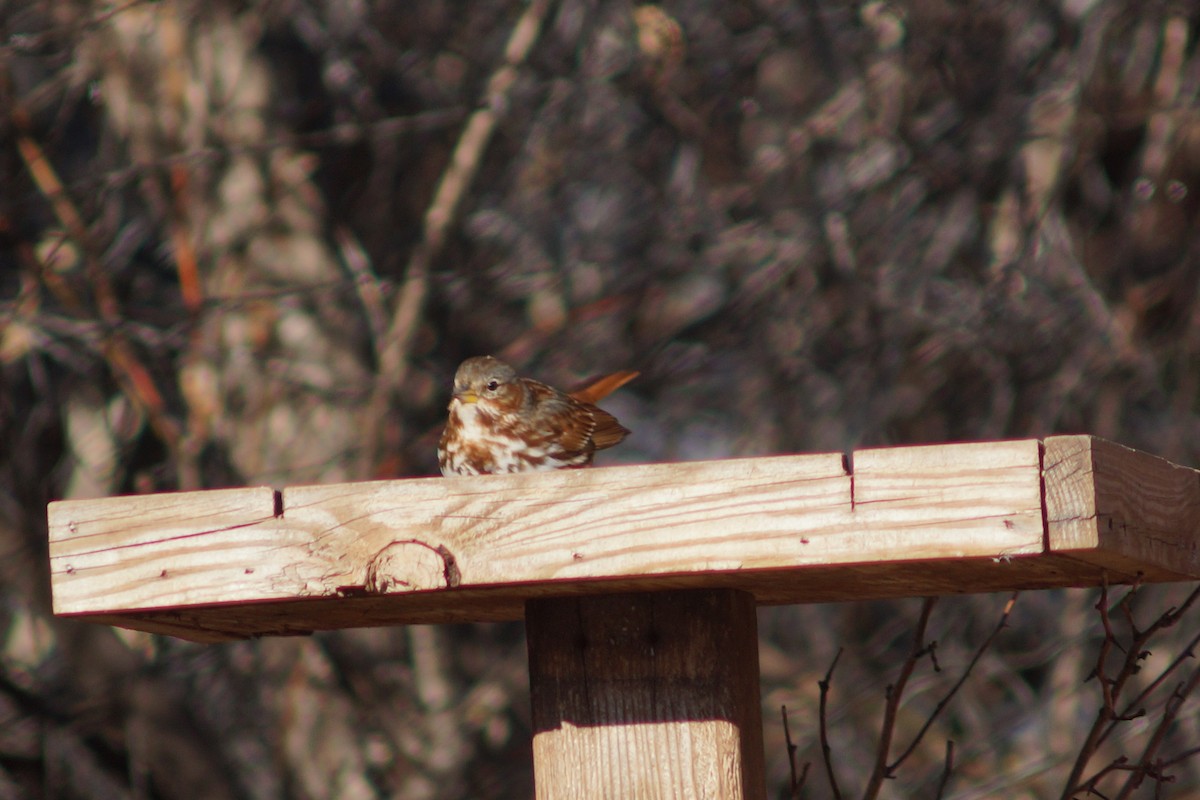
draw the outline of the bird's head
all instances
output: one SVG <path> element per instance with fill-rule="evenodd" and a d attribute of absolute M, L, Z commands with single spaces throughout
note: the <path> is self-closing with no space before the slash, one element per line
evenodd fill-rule
<path fill-rule="evenodd" d="M 515 371 L 512 367 L 490 356 L 480 356 L 466 359 L 456 371 L 451 405 L 458 403 L 500 410 L 514 410 L 520 407 L 523 401 L 523 391 Z"/>

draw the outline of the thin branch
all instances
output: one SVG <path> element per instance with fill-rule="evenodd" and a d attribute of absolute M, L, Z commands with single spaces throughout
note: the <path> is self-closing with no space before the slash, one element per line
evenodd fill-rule
<path fill-rule="evenodd" d="M 1126 771 L 1134 768 L 1129 765 L 1129 758 L 1123 755 L 1118 757 L 1101 769 L 1094 775 L 1074 789 L 1072 795 L 1080 791 L 1102 797 L 1106 797 L 1097 788 L 1100 780 L 1111 773 L 1119 771 Z"/>
<path fill-rule="evenodd" d="M 99 350 L 118 384 L 131 402 L 146 418 L 159 439 L 170 452 L 177 454 L 181 432 L 178 422 L 167 413 L 165 401 L 152 376 L 120 331 L 122 320 L 115 292 L 101 263 L 82 215 L 64 187 L 52 163 L 32 134 L 32 123 L 28 110 L 18 104 L 11 112 L 11 118 L 17 130 L 16 141 L 18 151 L 27 172 L 52 209 L 63 229 L 79 248 L 96 305 L 96 313 L 103 324 L 103 332 Z M 53 272 L 34 255 L 33 269 L 53 291 L 59 282 L 48 278 Z M 78 304 L 73 310 L 83 316 L 92 316 L 90 309 Z M 78 296 L 60 291 L 55 293 L 79 304 Z"/>
<path fill-rule="evenodd" d="M 12 35 L 4 42 L 0 42 L 0 54 L 6 55 L 12 52 L 35 53 L 50 42 L 57 42 L 70 38 L 68 34 L 76 34 L 97 29 L 119 14 L 140 5 L 151 5 L 154 0 L 129 0 L 128 2 L 109 8 L 89 18 L 67 24 L 55 25 L 46 31 L 37 33 L 17 33 Z"/>
<path fill-rule="evenodd" d="M 830 745 L 828 740 L 827 719 L 827 700 L 833 673 L 844 649 L 839 647 L 838 651 L 830 665 L 823 680 L 819 681 L 820 694 L 819 705 L 819 733 L 823 760 L 832 795 L 837 800 L 841 800 L 842 796 L 834 773 Z"/>
<path fill-rule="evenodd" d="M 1095 668 L 1092 676 L 1097 678 L 1101 688 L 1103 702 L 1097 712 L 1096 717 L 1079 750 L 1071 771 L 1064 785 L 1061 800 L 1068 800 L 1083 786 L 1081 782 L 1083 773 L 1098 747 L 1105 728 L 1115 715 L 1112 702 L 1111 688 L 1104 671 L 1107 657 L 1115 641 L 1108 612 L 1108 589 L 1107 576 L 1103 577 L 1100 589 L 1100 596 L 1095 606 L 1099 612 L 1105 635 L 1100 647 Z"/>
<path fill-rule="evenodd" d="M 1162 613 L 1159 617 L 1147 630 L 1147 634 L 1154 633 L 1173 626 L 1179 622 L 1182 617 L 1200 598 L 1200 586 L 1196 586 L 1179 608 L 1173 607 Z"/>
<path fill-rule="evenodd" d="M 1187 760 L 1197 755 L 1200 755 L 1200 745 L 1183 751 L 1162 762 L 1164 767 L 1170 767 Z"/>
<path fill-rule="evenodd" d="M 75 195 L 118 189 L 149 174 L 157 174 L 179 166 L 200 167 L 242 154 L 256 156 L 284 149 L 316 149 L 354 144 L 367 139 L 387 139 L 414 133 L 436 131 L 448 128 L 462 121 L 467 113 L 462 107 L 454 106 L 375 120 L 338 123 L 327 128 L 304 133 L 287 133 L 243 143 L 222 143 L 218 145 L 202 145 L 161 155 L 129 165 L 76 177 L 64 185 Z"/>
<path fill-rule="evenodd" d="M 1131 771 L 1118 797 L 1126 797 L 1148 777 L 1160 782 L 1167 780 L 1155 759 L 1158 750 L 1186 697 L 1194 691 L 1200 679 L 1200 670 L 1194 672 L 1186 683 L 1176 687 L 1139 760 L 1131 765 L 1125 756 L 1115 760 L 1086 780 L 1082 779 L 1084 770 L 1102 742 L 1115 731 L 1118 723 L 1143 716 L 1145 712 L 1139 705 L 1182 663 L 1182 659 L 1191 656 L 1200 636 L 1193 639 L 1181 654 L 1148 686 L 1118 713 L 1116 704 L 1130 679 L 1140 671 L 1142 662 L 1149 653 L 1145 646 L 1156 634 L 1176 624 L 1200 598 L 1200 587 L 1195 588 L 1181 606 L 1169 608 L 1144 630 L 1138 628 L 1133 618 L 1132 603 L 1139 589 L 1137 583 L 1114 607 L 1121 608 L 1131 632 L 1129 646 L 1121 647 L 1112 625 L 1105 582 L 1097 606 L 1105 633 L 1094 674 L 1101 688 L 1103 700 L 1095 721 L 1080 750 L 1062 795 L 1065 800 L 1082 791 L 1096 793 L 1099 780 L 1115 770 Z M 1105 671 L 1107 656 L 1115 646 L 1125 654 L 1116 676 L 1109 677 Z"/>
<path fill-rule="evenodd" d="M 344 225 L 338 225 L 333 232 L 342 261 L 351 275 L 363 310 L 372 341 L 377 347 L 384 341 L 386 321 L 385 303 L 380 282 L 372 267 L 369 256 L 351 229 Z"/>
<path fill-rule="evenodd" d="M 812 763 L 807 761 L 802 765 L 799 777 L 796 779 L 792 790 L 794 798 L 799 799 L 801 795 L 801 791 L 806 783 L 811 764 Z"/>
<path fill-rule="evenodd" d="M 960 678 L 937 704 L 908 747 L 887 768 L 888 775 L 892 773 L 913 753 L 936 719 L 964 684 L 977 664 L 1003 629 L 1007 628 L 1007 623 L 1020 592 L 1014 592 L 1004 607 L 1000 618 L 991 633 L 977 649 Z"/>
<path fill-rule="evenodd" d="M 406 382 L 407 356 L 427 294 L 429 269 L 441 252 L 464 197 L 481 163 L 483 154 L 501 117 L 508 105 L 508 96 L 518 77 L 518 67 L 523 64 L 537 39 L 544 19 L 551 5 L 551 0 L 531 0 L 512 30 L 504 51 L 503 62 L 488 80 L 482 105 L 469 117 L 424 217 L 422 237 L 411 253 L 397 304 L 383 342 L 376 345 L 379 355 L 378 373 L 368 407 L 365 455 L 370 461 L 360 466 L 361 475 L 371 475 L 382 443 L 378 433 L 394 392 Z"/>
<path fill-rule="evenodd" d="M 929 596 L 923 600 L 921 613 L 913 637 L 913 643 L 895 684 L 888 687 L 882 725 L 876 752 L 874 767 L 863 796 L 868 800 L 877 797 L 885 779 L 892 777 L 887 760 L 895 730 L 897 716 L 904 690 L 919 660 L 930 651 L 931 647 L 925 643 L 929 619 L 937 598 Z"/>
<path fill-rule="evenodd" d="M 1101 742 L 1117 729 L 1117 721 L 1126 721 L 1143 716 L 1147 713 L 1142 706 L 1153 692 L 1159 688 L 1171 674 L 1175 672 L 1185 661 L 1195 657 L 1195 649 L 1200 643 L 1200 633 L 1198 633 L 1163 671 L 1134 698 L 1126 704 L 1118 716 L 1116 721 L 1112 722 L 1099 738 Z"/>
<path fill-rule="evenodd" d="M 954 744 L 953 740 L 947 740 L 943 771 L 941 775 L 935 796 L 935 800 L 939 800 L 943 797 L 951 776 L 953 768 L 954 756 Z"/>
<path fill-rule="evenodd" d="M 781 716 L 786 745 L 787 756 L 790 770 L 789 793 L 790 798 L 799 798 L 801 789 L 805 783 L 810 765 L 809 761 L 805 762 L 799 775 L 797 773 L 796 755 L 798 748 L 791 738 L 786 705 L 781 705 Z"/>
<path fill-rule="evenodd" d="M 198 315 L 203 305 L 204 298 L 196 251 L 190 235 L 191 227 L 187 223 L 189 215 L 189 201 L 193 193 L 189 190 L 190 174 L 184 165 L 176 164 L 169 170 L 172 201 L 172 210 L 167 224 L 184 306 L 191 315 Z M 177 105 L 184 105 L 181 98 Z"/>
<path fill-rule="evenodd" d="M 1180 710 L 1188 698 L 1200 683 L 1200 667 L 1193 670 L 1187 682 L 1176 687 L 1167 703 L 1162 716 L 1148 741 L 1138 762 L 1140 770 L 1129 777 L 1117 796 L 1117 800 L 1129 797 L 1134 790 L 1139 787 L 1145 777 L 1149 776 L 1160 782 L 1168 780 L 1161 772 L 1162 763 L 1157 754 Z"/>

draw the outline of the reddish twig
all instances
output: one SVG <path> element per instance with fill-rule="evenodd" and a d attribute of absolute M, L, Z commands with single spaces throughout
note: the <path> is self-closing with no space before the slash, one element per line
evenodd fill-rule
<path fill-rule="evenodd" d="M 82 215 L 66 191 L 53 166 L 31 132 L 32 124 L 27 110 L 18 106 L 10 114 L 18 133 L 16 137 L 17 149 L 28 173 L 39 190 L 48 201 L 65 232 L 79 247 L 104 331 L 99 351 L 122 389 L 135 407 L 144 413 L 151 427 L 165 447 L 172 453 L 177 452 L 181 427 L 166 411 L 165 402 L 147 368 L 141 363 L 132 347 L 119 331 L 120 312 L 115 293 L 101 264 Z M 44 278 L 53 272 L 36 261 L 38 274 Z M 79 302 L 75 294 L 60 289 L 57 295 Z M 76 306 L 77 313 L 86 314 L 87 310 L 81 306 Z M 51 281 L 46 284 L 54 291 L 56 283 Z"/>
<path fill-rule="evenodd" d="M 1087 795 L 1100 797 L 1109 800 L 1097 787 L 1101 779 L 1112 773 L 1130 769 L 1127 756 L 1119 756 L 1078 787 L 1075 792 L 1082 791 Z"/>
<path fill-rule="evenodd" d="M 188 312 L 193 315 L 199 314 L 204 300 L 196 252 L 187 222 L 189 212 L 188 203 L 192 192 L 189 172 L 183 164 L 175 164 L 169 171 L 172 200 L 172 217 L 169 223 L 169 231 L 183 303 Z"/>

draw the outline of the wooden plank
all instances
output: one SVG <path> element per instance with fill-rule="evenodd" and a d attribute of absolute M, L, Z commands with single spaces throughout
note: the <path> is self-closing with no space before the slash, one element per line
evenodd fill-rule
<path fill-rule="evenodd" d="M 1048 549 L 1103 568 L 1126 581 L 1138 576 L 1151 581 L 1184 580 L 1200 576 L 1200 471 L 1176 465 L 1169 461 L 1091 436 L 1049 437 L 1045 443 L 1045 461 Z"/>
<path fill-rule="evenodd" d="M 371 596 L 356 595 L 267 602 L 192 606 L 148 611 L 124 610 L 85 616 L 90 621 L 207 642 L 268 635 L 298 635 L 317 630 L 422 623 L 496 622 L 521 620 L 526 600 L 537 598 L 567 598 L 617 592 L 669 591 L 710 588 L 738 589 L 752 593 L 759 604 L 833 602 L 1092 585 L 1099 585 L 1103 571 L 1072 558 L 1038 555 L 1009 559 L 977 558 L 824 565 L 792 569 L 662 575 L 598 581 L 568 581 Z"/>
<path fill-rule="evenodd" d="M 1043 552 L 1043 524 L 1041 512 L 1040 445 L 1035 439 L 977 444 L 915 446 L 863 450 L 855 453 L 853 467 L 854 479 L 855 523 L 869 532 L 876 547 L 892 538 L 899 551 L 913 553 L 913 538 L 919 538 L 928 557 L 966 557 L 983 554 L 1005 558 Z M 982 553 L 975 545 L 987 541 Z"/>
<path fill-rule="evenodd" d="M 48 509 L 54 612 L 62 615 L 125 609 L 184 606 L 260 592 L 262 577 L 256 569 L 262 555 L 282 543 L 275 524 L 276 496 L 271 488 L 252 488 L 120 497 L 50 503 Z"/>
<path fill-rule="evenodd" d="M 530 676 L 536 797 L 540 800 L 639 797 L 765 798 L 755 601 L 748 593 L 722 590 L 605 595 L 567 600 L 557 598 L 530 601 L 526 614 Z"/>
<path fill-rule="evenodd" d="M 50 550 L 55 609 L 60 614 L 91 615 L 98 622 L 212 639 L 367 625 L 520 619 L 527 599 L 684 588 L 732 588 L 751 592 L 760 603 L 791 603 L 1095 584 L 1107 569 L 1111 581 L 1132 579 L 1140 570 L 1155 580 L 1200 573 L 1194 559 L 1173 570 L 1139 563 L 1144 553 L 1113 537 L 1080 538 L 1076 511 L 1055 511 L 1057 525 L 1077 525 L 1071 545 L 1046 554 L 1040 441 L 1021 441 L 864 450 L 854 454 L 850 475 L 840 453 L 451 479 L 438 478 L 288 488 L 283 493 L 279 515 L 269 488 L 53 503 L 50 508 Z M 1059 482 L 1089 480 L 1051 458 L 1046 496 L 1086 499 L 1080 487 L 1061 488 Z M 1190 544 L 1181 532 L 1173 549 L 1148 549 L 1147 558 L 1173 559 Z M 1110 503 L 1120 495 L 1120 465 L 1109 457 L 1113 485 L 1105 490 Z M 1168 497 L 1177 506 L 1196 488 L 1181 479 Z"/>

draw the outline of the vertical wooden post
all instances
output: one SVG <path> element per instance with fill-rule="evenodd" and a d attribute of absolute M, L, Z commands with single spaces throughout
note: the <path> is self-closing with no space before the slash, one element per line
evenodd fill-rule
<path fill-rule="evenodd" d="M 539 800 L 654 797 L 739 798 L 762 800 L 766 797 L 760 702 L 755 602 L 749 593 L 720 589 L 528 600 L 526 612 L 533 717 L 536 796 Z"/>

